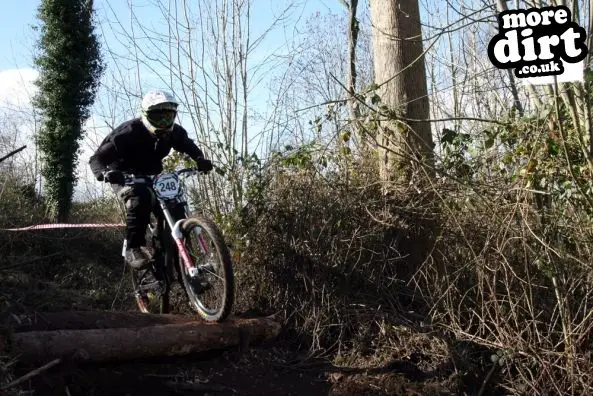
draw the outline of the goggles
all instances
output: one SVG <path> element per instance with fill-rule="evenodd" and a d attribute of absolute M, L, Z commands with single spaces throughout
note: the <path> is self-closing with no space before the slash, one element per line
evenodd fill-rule
<path fill-rule="evenodd" d="M 155 127 L 160 129 L 161 128 L 170 128 L 174 123 L 177 113 L 175 110 L 165 109 L 154 109 L 156 110 L 151 110 L 146 113 L 146 117 L 149 122 Z"/>

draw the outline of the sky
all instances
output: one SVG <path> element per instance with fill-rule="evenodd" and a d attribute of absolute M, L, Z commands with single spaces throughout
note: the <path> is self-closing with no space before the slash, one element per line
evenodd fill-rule
<path fill-rule="evenodd" d="M 4 0 L 0 17 L 0 71 L 16 68 L 32 67 L 32 49 L 35 37 L 31 30 L 31 26 L 38 23 L 36 16 L 36 11 L 42 0 Z M 112 9 L 120 15 L 127 15 L 128 4 L 137 5 L 136 10 L 141 17 L 151 18 L 151 14 L 154 10 L 146 5 L 151 2 L 148 0 L 95 0 L 95 8 L 102 18 L 108 10 Z M 301 9 L 304 16 L 319 11 L 323 12 L 330 10 L 336 11 L 344 9 L 339 0 L 301 0 Z M 271 0 L 254 0 L 254 13 L 259 21 L 271 18 L 275 12 L 279 10 L 283 1 Z"/>
<path fill-rule="evenodd" d="M 0 121 L 4 120 L 3 113 L 22 114 L 24 121 L 32 112 L 29 99 L 35 91 L 33 82 L 37 76 L 33 66 L 33 50 L 37 37 L 31 26 L 38 23 L 35 12 L 42 0 L 5 0 L 0 15 Z M 120 55 L 116 63 L 107 55 L 107 69 L 104 76 L 112 76 L 123 70 L 125 83 L 133 89 L 145 91 L 157 85 L 158 78 L 145 67 L 139 78 L 135 75 L 134 62 L 123 58 L 133 58 L 134 49 L 122 42 L 123 33 L 114 34 L 110 27 L 114 27 L 117 19 L 130 30 L 130 6 L 134 9 L 135 15 L 145 26 L 165 34 L 167 27 L 155 5 L 158 0 L 94 0 L 100 37 L 103 42 L 103 55 L 107 54 L 106 47 Z M 250 57 L 251 65 L 273 52 L 283 49 L 287 59 L 290 48 L 284 44 L 305 30 L 304 25 L 314 14 L 347 13 L 346 9 L 340 0 L 252 0 L 252 36 L 256 37 L 269 26 L 281 10 L 288 4 L 292 5 L 289 15 Z M 88 168 L 88 159 L 102 139 L 109 132 L 103 116 L 111 111 L 118 112 L 113 120 L 115 124 L 122 122 L 131 114 L 137 115 L 139 103 L 127 103 L 103 100 L 104 92 L 93 109 L 93 114 L 85 126 L 92 131 L 81 145 L 83 151 L 80 158 L 78 172 L 80 179 L 75 196 L 81 197 L 90 190 L 95 191 L 106 186 L 95 181 Z M 441 23 L 448 5 L 442 0 L 437 0 L 435 5 L 434 0 L 420 0 L 421 6 L 422 20 L 434 26 L 446 26 Z M 25 121 L 17 125 L 18 138 L 14 145 L 31 143 L 33 126 Z M 268 95 L 260 81 L 259 91 L 249 93 L 257 105 L 265 105 Z M 145 43 L 139 49 L 147 52 L 147 58 L 154 55 L 155 50 Z M 197 4 L 212 4 L 215 0 L 186 0 L 193 6 Z M 2 135 L 7 131 L 0 129 L 0 156 L 6 150 L 2 145 Z M 146 34 L 136 28 L 134 35 L 140 37 Z M 163 71 L 162 66 L 151 65 L 149 60 L 149 66 L 155 66 L 159 74 Z M 117 89 L 117 81 L 111 80 L 111 87 Z M 367 1 L 362 1 L 359 7 L 364 10 Z M 183 4 L 182 0 L 170 0 L 169 2 Z M 438 60 L 447 65 L 448 58 Z M 26 158 L 27 150 L 18 155 Z M 448 44 L 443 39 L 437 46 Z M 267 76 L 268 69 L 258 77 Z M 448 90 L 442 94 L 447 101 Z M 102 102 L 106 102 L 107 107 L 102 107 Z M 248 106 L 253 107 L 253 101 Z"/>
<path fill-rule="evenodd" d="M 0 71 L 10 69 L 17 68 L 32 67 L 32 53 L 33 33 L 29 27 L 35 23 L 36 8 L 40 5 L 38 0 L 20 0 L 18 1 L 5 1 L 3 5 L 3 11 L 0 15 Z"/>
<path fill-rule="evenodd" d="M 33 82 L 37 75 L 33 61 L 33 53 L 37 36 L 31 27 L 39 23 L 35 15 L 42 0 L 5 0 L 0 15 L 0 112 L 32 114 L 30 99 L 35 91 Z M 277 50 L 290 36 L 294 29 L 315 13 L 347 12 L 339 0 L 254 0 L 252 12 L 252 33 L 255 38 L 282 10 L 286 3 L 295 4 L 284 28 L 269 36 L 267 40 L 260 48 L 260 56 L 264 56 L 267 52 Z M 153 6 L 154 0 L 94 0 L 98 24 L 106 25 L 114 22 L 116 15 L 124 23 L 128 23 L 130 17 L 129 6 L 132 5 L 137 16 L 143 23 L 151 25 L 153 20 L 158 20 L 158 10 Z M 88 159 L 100 141 L 109 131 L 96 113 L 85 124 L 96 131 L 93 137 L 88 137 L 81 145 L 83 150 L 79 164 L 79 184 L 76 188 L 75 197 L 80 197 L 90 190 L 97 191 L 98 185 L 88 170 Z M 24 159 L 31 160 L 32 134 L 33 127 L 31 123 L 23 122 L 17 126 L 18 131 L 15 145 L 28 144 L 29 148 L 19 155 Z M 120 43 L 117 37 L 107 29 L 98 29 L 105 46 L 123 55 L 130 55 L 130 49 Z M 143 85 L 158 86 L 157 80 L 147 72 L 142 78 Z M 115 70 L 112 61 L 108 60 L 105 76 Z M 162 24 L 153 27 L 162 30 Z M 3 149 L 0 145 L 0 155 Z"/>

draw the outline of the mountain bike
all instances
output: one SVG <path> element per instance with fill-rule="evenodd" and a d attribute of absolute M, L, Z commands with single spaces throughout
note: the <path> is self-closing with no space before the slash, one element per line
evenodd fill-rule
<path fill-rule="evenodd" d="M 176 281 L 181 285 L 192 309 L 207 321 L 223 321 L 230 314 L 234 297 L 234 280 L 231 256 L 222 234 L 214 222 L 202 214 L 191 214 L 185 195 L 184 179 L 200 172 L 192 167 L 168 173 L 154 175 L 124 174 L 127 186 L 133 187 L 137 183 L 146 184 L 153 195 L 151 218 L 147 231 L 147 247 L 152 257 L 148 268 L 141 270 L 132 269 L 132 283 L 136 304 L 140 311 L 147 313 L 169 313 L 171 285 Z M 122 254 L 125 261 L 126 240 L 124 239 Z"/>

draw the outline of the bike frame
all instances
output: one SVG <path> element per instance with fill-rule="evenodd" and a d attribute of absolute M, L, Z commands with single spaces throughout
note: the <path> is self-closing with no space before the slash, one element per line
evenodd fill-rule
<path fill-rule="evenodd" d="M 184 221 L 190 217 L 189 206 L 185 197 L 185 189 L 181 188 L 179 192 L 176 196 L 169 199 L 164 199 L 155 192 L 153 184 L 157 177 L 164 174 L 154 176 L 146 175 L 139 176 L 131 174 L 126 177 L 126 185 L 142 184 L 146 184 L 155 200 L 159 205 L 163 216 L 169 228 L 171 237 L 175 243 L 178 252 L 188 273 L 193 277 L 198 270 L 191 259 L 185 244 L 185 238 L 181 228 Z M 195 227 L 194 230 L 198 239 L 201 252 L 204 254 L 208 254 L 208 247 L 206 243 L 199 227 Z M 184 209 L 184 218 L 177 220 L 173 217 L 169 208 L 171 205 L 181 205 Z M 157 220 L 157 232 L 165 232 L 167 228 L 160 225 L 161 220 L 160 216 L 156 213 L 154 205 L 150 211 L 155 213 Z M 186 173 L 193 174 L 197 171 L 193 169 L 184 169 L 169 173 L 178 176 Z M 159 234 L 160 241 L 163 246 L 166 243 Z M 165 268 L 171 263 L 165 262 Z M 164 253 L 168 249 L 164 246 Z"/>

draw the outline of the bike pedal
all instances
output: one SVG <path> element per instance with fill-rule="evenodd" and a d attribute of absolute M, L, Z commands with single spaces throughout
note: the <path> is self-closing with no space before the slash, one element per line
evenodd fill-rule
<path fill-rule="evenodd" d="M 161 282 L 157 281 L 155 281 L 150 283 L 141 285 L 138 288 L 138 290 L 142 291 L 159 290 L 161 289 Z"/>

